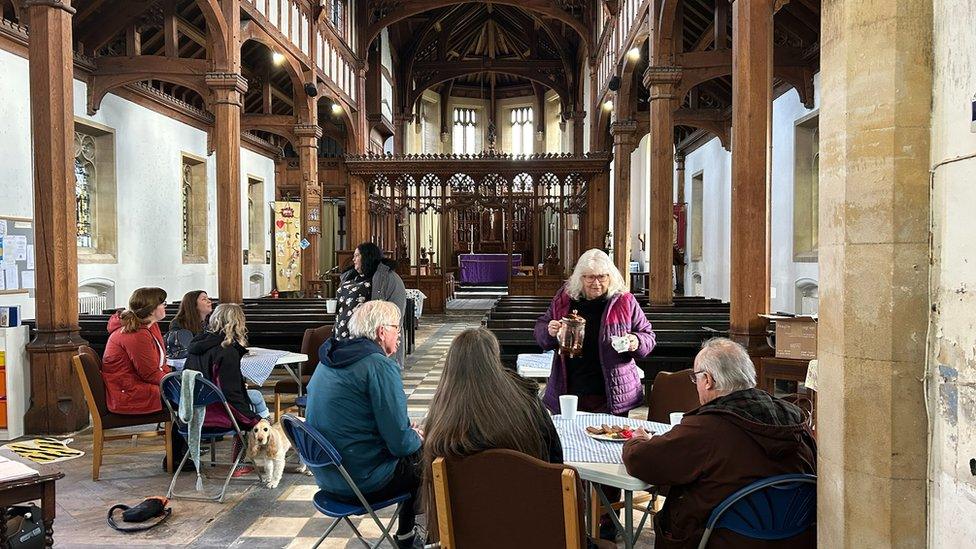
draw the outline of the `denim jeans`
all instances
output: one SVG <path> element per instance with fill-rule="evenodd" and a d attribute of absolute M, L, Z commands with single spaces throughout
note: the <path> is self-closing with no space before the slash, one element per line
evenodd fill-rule
<path fill-rule="evenodd" d="M 271 416 L 270 412 L 262 394 L 260 390 L 252 389 L 247 389 L 247 395 L 256 414 L 260 416 L 263 420 Z"/>

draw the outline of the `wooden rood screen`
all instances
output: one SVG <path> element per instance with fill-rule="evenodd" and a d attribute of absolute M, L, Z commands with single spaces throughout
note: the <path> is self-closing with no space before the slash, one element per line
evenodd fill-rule
<path fill-rule="evenodd" d="M 414 277 L 420 290 L 456 278 L 460 254 L 505 254 L 508 258 L 508 280 L 496 281 L 510 286 L 510 293 L 536 293 L 542 286 L 558 285 L 581 251 L 588 207 L 587 190 L 592 179 L 608 171 L 609 155 L 600 153 L 582 156 L 559 154 L 516 156 L 488 152 L 478 155 L 357 156 L 345 158 L 352 188 L 359 187 L 365 196 L 360 206 L 368 209 L 368 215 L 357 218 L 368 227 L 362 233 L 393 255 L 403 278 Z"/>

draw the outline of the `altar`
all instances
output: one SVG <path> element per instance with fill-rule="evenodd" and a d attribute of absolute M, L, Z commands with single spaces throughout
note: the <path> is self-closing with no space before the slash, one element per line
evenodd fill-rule
<path fill-rule="evenodd" d="M 467 284 L 507 284 L 509 277 L 508 269 L 509 265 L 509 254 L 459 254 L 459 260 L 460 282 Z M 512 254 L 511 263 L 513 274 L 521 265 L 521 254 Z"/>

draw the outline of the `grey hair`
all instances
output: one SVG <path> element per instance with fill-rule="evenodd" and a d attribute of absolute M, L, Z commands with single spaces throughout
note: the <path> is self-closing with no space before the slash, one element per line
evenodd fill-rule
<path fill-rule="evenodd" d="M 567 282 L 566 291 L 572 299 L 580 299 L 583 295 L 583 282 L 582 277 L 587 274 L 609 274 L 610 278 L 607 293 L 607 298 L 626 291 L 627 287 L 621 274 L 610 258 L 604 251 L 594 248 L 583 253 L 577 262 L 572 274 Z"/>
<path fill-rule="evenodd" d="M 363 303 L 355 308 L 348 323 L 349 334 L 351 338 L 364 337 L 374 341 L 377 339 L 376 332 L 379 327 L 386 325 L 400 325 L 400 311 L 394 303 L 381 300 L 372 300 Z"/>
<path fill-rule="evenodd" d="M 733 392 L 756 387 L 756 373 L 754 365 L 745 348 L 741 345 L 727 338 L 710 338 L 702 344 L 702 348 L 695 360 L 695 365 L 708 372 L 715 382 L 715 390 L 722 392 Z"/>

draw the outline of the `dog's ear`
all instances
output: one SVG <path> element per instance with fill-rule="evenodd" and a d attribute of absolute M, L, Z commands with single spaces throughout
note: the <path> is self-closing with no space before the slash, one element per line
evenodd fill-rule
<path fill-rule="evenodd" d="M 268 442 L 267 445 L 268 446 L 267 451 L 269 459 L 274 459 L 277 457 L 279 444 L 279 438 L 280 434 L 276 428 L 272 427 L 269 430 Z"/>
<path fill-rule="evenodd" d="M 256 455 L 257 451 L 257 438 L 256 433 L 251 432 L 249 436 L 246 437 L 247 444 L 246 455 L 249 459 L 253 460 Z"/>

